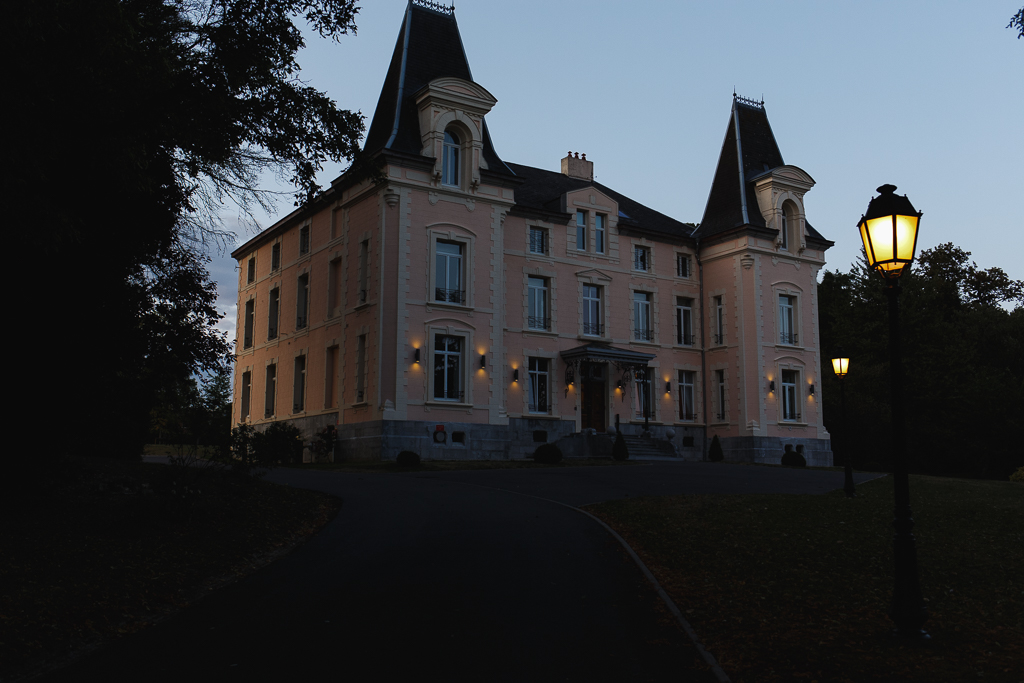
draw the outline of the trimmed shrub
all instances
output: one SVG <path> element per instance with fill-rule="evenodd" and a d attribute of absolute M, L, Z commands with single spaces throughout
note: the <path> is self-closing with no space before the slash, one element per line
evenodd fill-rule
<path fill-rule="evenodd" d="M 1010 477 L 1010 481 L 1019 482 L 1024 483 L 1024 465 L 1016 470 Z"/>
<path fill-rule="evenodd" d="M 612 454 L 613 459 L 619 461 L 623 461 L 629 458 L 628 448 L 624 438 L 621 432 L 617 432 L 613 445 Z"/>
<path fill-rule="evenodd" d="M 722 462 L 724 459 L 724 453 L 718 435 L 714 435 L 709 448 L 708 460 L 712 462 Z"/>
<path fill-rule="evenodd" d="M 257 438 L 256 449 L 260 460 L 265 463 L 269 462 L 302 463 L 303 444 L 300 430 L 292 424 L 285 422 L 274 422 Z"/>
<path fill-rule="evenodd" d="M 806 467 L 806 460 L 800 452 L 793 451 L 791 445 L 786 445 L 784 453 L 781 459 L 781 465 L 789 467 Z"/>
<path fill-rule="evenodd" d="M 547 464 L 554 464 L 560 462 L 563 456 L 559 447 L 552 443 L 546 443 L 538 447 L 534 453 L 533 458 L 535 462 Z"/>
<path fill-rule="evenodd" d="M 416 453 L 411 451 L 405 450 L 398 454 L 396 462 L 399 467 L 419 467 L 421 462 L 420 456 Z"/>

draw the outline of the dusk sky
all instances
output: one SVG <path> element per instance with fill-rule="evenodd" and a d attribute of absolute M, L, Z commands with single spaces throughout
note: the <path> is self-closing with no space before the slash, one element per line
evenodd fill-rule
<path fill-rule="evenodd" d="M 923 214 L 918 249 L 954 241 L 983 268 L 1000 266 L 1014 279 L 1024 278 L 1023 197 L 1024 44 L 1007 25 L 1022 0 L 958 2 L 615 2 L 599 0 L 491 2 L 466 0 L 456 5 L 456 15 L 474 79 L 499 100 L 486 119 L 497 152 L 504 160 L 556 171 L 568 150 L 587 153 L 598 181 L 679 221 L 700 222 L 729 118 L 733 93 L 763 101 L 785 162 L 806 170 L 817 182 L 805 200 L 808 221 L 836 245 L 826 253 L 827 269 L 847 271 L 861 249 L 856 224 L 879 185 L 892 182 Z M 358 34 L 334 43 L 310 34 L 299 58 L 304 81 L 330 95 L 340 108 L 362 111 L 369 126 L 404 15 L 405 0 L 365 0 L 357 17 Z M 237 276 L 233 259 L 215 256 L 211 269 L 220 286 L 220 303 L 227 316 L 220 326 L 234 335 Z M 264 229 L 293 209 L 289 186 L 275 186 L 285 193 L 275 215 L 258 216 Z M 329 163 L 319 177 L 326 186 L 344 167 Z M 233 207 L 224 207 L 228 227 L 235 225 Z M 253 237 L 252 231 L 238 231 L 238 245 Z"/>

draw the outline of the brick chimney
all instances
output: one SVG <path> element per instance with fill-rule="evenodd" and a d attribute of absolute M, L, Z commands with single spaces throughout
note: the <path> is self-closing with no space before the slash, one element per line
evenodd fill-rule
<path fill-rule="evenodd" d="M 570 177 L 589 181 L 593 181 L 594 176 L 593 169 L 594 165 L 592 161 L 588 161 L 585 154 L 581 156 L 579 152 L 574 154 L 570 151 L 567 156 L 561 160 L 561 172 Z"/>

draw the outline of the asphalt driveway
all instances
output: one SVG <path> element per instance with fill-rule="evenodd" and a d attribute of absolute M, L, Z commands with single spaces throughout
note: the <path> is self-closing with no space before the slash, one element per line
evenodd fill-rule
<path fill-rule="evenodd" d="M 48 676 L 45 680 L 270 680 L 310 675 L 352 680 L 597 681 L 714 680 L 701 657 L 618 542 L 590 518 L 567 507 L 627 496 L 685 493 L 818 493 L 842 487 L 842 473 L 695 463 L 661 463 L 632 466 L 394 474 L 361 474 L 281 469 L 270 474 L 271 481 L 327 492 L 342 499 L 342 511 L 319 534 L 291 554 L 150 629 L 127 638 Z"/>

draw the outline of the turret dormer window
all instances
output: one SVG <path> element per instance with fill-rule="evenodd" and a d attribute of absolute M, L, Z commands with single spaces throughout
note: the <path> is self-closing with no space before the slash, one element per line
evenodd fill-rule
<path fill-rule="evenodd" d="M 442 184 L 450 186 L 460 186 L 460 140 L 457 134 L 450 129 L 445 131 L 444 135 L 442 169 Z"/>
<path fill-rule="evenodd" d="M 779 228 L 780 232 L 779 239 L 779 248 L 786 251 L 790 250 L 790 245 L 798 242 L 791 233 L 798 224 L 796 207 L 792 201 L 787 201 L 783 204 L 780 216 Z"/>

